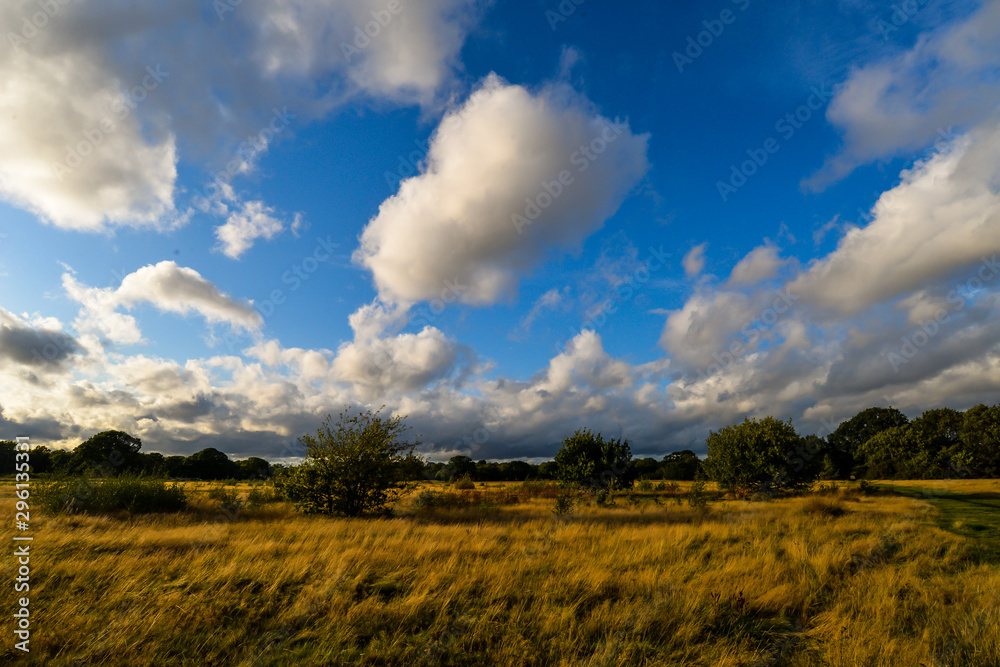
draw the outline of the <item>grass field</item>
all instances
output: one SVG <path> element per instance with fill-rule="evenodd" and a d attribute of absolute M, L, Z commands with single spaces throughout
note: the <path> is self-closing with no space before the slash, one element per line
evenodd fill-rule
<path fill-rule="evenodd" d="M 32 515 L 31 654 L 14 651 L 10 620 L 16 597 L 8 583 L 3 584 L 4 633 L 0 662 L 54 665 L 838 665 L 929 665 L 1000 666 L 1000 575 L 995 550 L 1000 482 L 892 483 L 907 495 L 865 496 L 843 490 L 767 502 L 712 499 L 705 510 L 688 506 L 682 495 L 661 492 L 618 498 L 615 507 L 580 506 L 571 516 L 555 516 L 552 498 L 527 496 L 516 504 L 429 511 L 413 508 L 414 493 L 402 502 L 395 518 L 358 520 L 300 516 L 282 502 L 253 509 L 223 510 L 204 484 L 188 484 L 193 510 L 176 514 L 127 517 Z M 3 483 L 0 507 L 14 519 L 12 483 Z M 13 581 L 14 558 L 6 556 L 2 571 Z"/>

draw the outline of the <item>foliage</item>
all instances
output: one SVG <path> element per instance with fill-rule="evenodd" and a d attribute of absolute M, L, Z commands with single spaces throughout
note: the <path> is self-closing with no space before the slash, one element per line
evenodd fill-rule
<path fill-rule="evenodd" d="M 558 516 L 562 517 L 570 514 L 574 511 L 576 504 L 576 495 L 567 490 L 563 490 L 556 496 L 553 511 Z"/>
<path fill-rule="evenodd" d="M 98 471 L 103 476 L 115 476 L 139 471 L 142 466 L 140 454 L 141 440 L 121 431 L 106 431 L 97 434 L 75 448 L 74 455 L 77 470 L 85 472 L 89 469 Z"/>
<path fill-rule="evenodd" d="M 711 432 L 707 440 L 708 454 L 704 467 L 710 478 L 719 483 L 720 487 L 741 496 L 753 494 L 770 494 L 803 489 L 815 479 L 815 472 L 798 464 L 796 450 L 802 443 L 790 420 L 784 423 L 770 416 L 760 420 L 747 418 L 742 424 L 726 427 L 717 432 Z"/>
<path fill-rule="evenodd" d="M 991 478 L 1000 477 L 1000 405 L 989 407 L 985 405 L 976 405 L 965 412 L 960 432 L 960 438 L 966 458 L 967 474 L 974 477 Z"/>
<path fill-rule="evenodd" d="M 329 415 L 314 435 L 306 435 L 299 439 L 306 451 L 305 462 L 279 481 L 285 494 L 302 512 L 354 516 L 371 513 L 385 513 L 389 504 L 406 488 L 404 465 L 416 444 L 403 444 L 400 439 L 406 430 L 402 417 L 388 417 L 367 410 L 356 414 L 342 412 L 336 422 Z"/>
<path fill-rule="evenodd" d="M 671 453 L 663 457 L 661 465 L 661 471 L 662 479 L 669 480 L 694 480 L 701 468 L 701 461 L 693 451 L 689 450 L 684 450 Z"/>
<path fill-rule="evenodd" d="M 707 509 L 708 498 L 705 489 L 707 483 L 703 480 L 695 480 L 686 496 L 687 503 L 690 507 L 701 510 Z"/>
<path fill-rule="evenodd" d="M 873 407 L 862 411 L 850 419 L 842 423 L 827 438 L 831 460 L 837 471 L 837 478 L 844 479 L 853 474 L 863 474 L 864 459 L 858 450 L 871 438 L 880 432 L 890 428 L 908 425 L 909 420 L 903 413 L 894 408 Z"/>
<path fill-rule="evenodd" d="M 634 472 L 630 466 L 632 455 L 628 441 L 606 439 L 599 433 L 595 434 L 587 429 L 581 429 L 564 440 L 561 448 L 554 458 L 557 470 L 557 480 L 566 485 L 588 487 L 599 493 L 620 489 L 631 488 L 634 481 Z"/>
<path fill-rule="evenodd" d="M 454 483 L 454 488 L 457 490 L 470 490 L 475 488 L 475 484 L 470 476 L 467 474 L 456 479 Z"/>
<path fill-rule="evenodd" d="M 36 494 L 40 505 L 51 512 L 69 512 L 102 513 L 127 512 L 133 514 L 181 511 L 187 507 L 185 491 L 177 484 L 168 485 L 162 480 L 143 478 L 130 475 L 123 475 L 102 480 L 96 480 L 85 476 L 62 478 L 42 483 L 37 489 Z"/>

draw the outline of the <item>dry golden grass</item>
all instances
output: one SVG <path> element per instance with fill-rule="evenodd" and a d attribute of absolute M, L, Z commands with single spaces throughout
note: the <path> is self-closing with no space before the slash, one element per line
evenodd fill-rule
<path fill-rule="evenodd" d="M 394 519 L 358 520 L 300 516 L 281 503 L 227 517 L 207 497 L 208 485 L 193 485 L 196 509 L 183 514 L 127 518 L 33 515 L 31 654 L 18 662 L 52 665 L 790 665 L 999 665 L 1000 657 L 1000 576 L 996 564 L 975 559 L 969 540 L 936 527 L 934 506 L 923 500 L 896 496 L 865 497 L 843 492 L 764 502 L 713 500 L 706 514 L 672 499 L 625 501 L 612 508 L 581 507 L 568 518 L 556 518 L 549 498 L 499 508 L 412 513 Z M 14 659 L 12 634 L 6 630 L 0 660 Z M 0 505 L 13 518 L 13 497 L 7 484 Z M 15 594 L 4 585 L 3 610 L 13 610 Z M 976 482 L 994 492 L 998 482 Z"/>

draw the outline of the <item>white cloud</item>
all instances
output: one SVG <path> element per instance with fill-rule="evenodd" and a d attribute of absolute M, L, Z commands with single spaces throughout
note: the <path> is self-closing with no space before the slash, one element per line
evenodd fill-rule
<path fill-rule="evenodd" d="M 163 229 L 185 224 L 192 212 L 178 203 L 177 166 L 180 159 L 211 172 L 236 167 L 229 176 L 244 175 L 273 139 L 291 135 L 291 130 L 273 130 L 275 99 L 304 121 L 316 119 L 356 98 L 433 106 L 451 85 L 461 47 L 479 15 L 477 0 L 431 0 L 401 3 L 402 11 L 385 20 L 382 0 L 248 0 L 238 5 L 215 4 L 233 10 L 220 20 L 201 20 L 206 6 L 198 0 L 178 0 L 168 3 L 124 3 L 112 0 L 53 4 L 55 15 L 48 17 L 34 0 L 9 0 L 0 6 L 5 45 L 0 60 L 0 196 L 63 228 L 101 232 L 124 226 Z M 346 47 L 368 28 L 374 13 L 384 19 L 377 35 L 345 55 Z M 47 17 L 42 27 L 31 26 L 35 15 Z"/>
<path fill-rule="evenodd" d="M 707 247 L 707 243 L 702 243 L 689 251 L 683 258 L 682 263 L 686 276 L 690 278 L 698 276 L 704 268 L 705 262 L 705 258 L 704 254 Z"/>
<path fill-rule="evenodd" d="M 981 127 L 943 147 L 941 151 L 904 172 L 900 184 L 880 197 L 873 210 L 874 218 L 865 228 L 851 228 L 829 256 L 817 262 L 790 284 L 790 289 L 816 305 L 844 314 L 854 313 L 941 280 L 956 271 L 980 263 L 982 258 L 1000 250 L 1000 122 Z"/>
<path fill-rule="evenodd" d="M 417 334 L 400 334 L 396 332 L 406 321 L 407 315 L 404 307 L 373 302 L 352 314 L 350 322 L 355 334 L 354 341 L 341 344 L 331 366 L 334 379 L 349 385 L 368 400 L 391 393 L 401 393 L 420 389 L 436 381 L 452 377 L 464 362 L 467 367 L 472 351 L 448 339 L 439 329 L 428 326 Z"/>
<path fill-rule="evenodd" d="M 1000 100 L 1000 84 L 995 75 L 996 65 L 1000 60 L 1000 3 L 988 1 L 969 17 L 959 22 L 922 34 L 912 48 L 888 58 L 854 70 L 838 89 L 828 108 L 827 119 L 845 133 L 845 146 L 841 152 L 828 160 L 821 170 L 803 182 L 806 188 L 819 191 L 850 173 L 854 168 L 873 160 L 889 158 L 924 148 L 934 142 L 949 139 L 952 126 L 967 129 L 995 116 Z"/>
<path fill-rule="evenodd" d="M 237 330 L 258 330 L 262 323 L 261 317 L 253 308 L 251 303 L 238 303 L 192 269 L 181 267 L 171 261 L 165 261 L 144 267 L 124 277 L 118 288 L 95 288 L 80 284 L 70 273 L 63 274 L 63 285 L 68 295 L 83 306 L 75 325 L 78 331 L 97 331 L 114 343 L 133 344 L 142 342 L 142 335 L 134 317 L 118 312 L 121 308 L 130 309 L 139 304 L 148 303 L 162 312 L 170 312 L 185 316 L 196 312 L 210 323 L 224 323 Z"/>
<path fill-rule="evenodd" d="M 777 248 L 770 245 L 756 247 L 735 266 L 730 275 L 729 285 L 736 285 L 745 284 L 750 285 L 768 280 L 775 276 L 779 269 L 788 263 L 786 260 L 781 259 Z"/>
<path fill-rule="evenodd" d="M 274 209 L 265 205 L 262 201 L 244 202 L 241 210 L 230 215 L 225 224 L 216 228 L 215 232 L 221 251 L 232 259 L 239 259 L 260 238 L 270 240 L 287 229 L 285 223 L 274 215 Z M 301 216 L 297 214 L 292 223 L 292 228 L 297 228 L 301 223 Z"/>
<path fill-rule="evenodd" d="M 370 269 L 383 298 L 411 301 L 439 298 L 445 293 L 466 303 L 489 304 L 514 291 L 519 276 L 540 262 L 550 248 L 575 249 L 611 216 L 646 170 L 646 135 L 633 135 L 625 124 L 614 124 L 589 110 L 585 102 L 561 87 L 533 94 L 521 86 L 508 85 L 494 75 L 460 108 L 447 116 L 433 136 L 424 173 L 403 182 L 397 195 L 385 201 L 364 231 L 354 259 Z M 559 184 L 560 173 L 567 184 Z"/>

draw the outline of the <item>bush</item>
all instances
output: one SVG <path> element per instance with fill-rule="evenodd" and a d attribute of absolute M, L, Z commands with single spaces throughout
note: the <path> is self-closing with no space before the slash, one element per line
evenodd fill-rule
<path fill-rule="evenodd" d="M 187 501 L 183 489 L 177 484 L 168 485 L 162 480 L 148 479 L 125 475 L 120 477 L 96 480 L 85 477 L 66 478 L 42 484 L 35 495 L 42 507 L 53 512 L 113 513 L 125 511 L 134 514 L 181 511 L 187 507 Z"/>
<path fill-rule="evenodd" d="M 556 495 L 553 511 L 557 516 L 564 516 L 570 514 L 574 511 L 576 503 L 576 499 L 574 495 L 567 491 L 563 491 L 557 497 Z"/>
<path fill-rule="evenodd" d="M 454 483 L 454 488 L 457 490 L 471 490 L 475 488 L 475 484 L 471 478 L 468 474 L 458 477 Z"/>
<path fill-rule="evenodd" d="M 651 481 L 647 480 L 642 480 L 638 482 L 636 487 L 639 492 L 643 492 L 645 493 L 653 491 L 653 485 Z"/>
<path fill-rule="evenodd" d="M 692 485 L 687 495 L 687 502 L 690 507 L 701 510 L 707 509 L 707 493 L 705 492 L 706 482 L 703 480 L 696 480 Z"/>
<path fill-rule="evenodd" d="M 708 456 L 704 463 L 704 467 L 710 478 L 719 483 L 720 487 L 742 498 L 753 495 L 768 497 L 781 493 L 805 489 L 814 481 L 816 474 L 810 467 L 802 464 L 799 452 L 802 441 L 789 421 L 784 423 L 770 416 L 760 420 L 747 418 L 742 424 L 726 427 L 717 432 L 711 432 L 707 440 Z"/>
<path fill-rule="evenodd" d="M 564 485 L 592 488 L 599 493 L 603 490 L 605 498 L 610 490 L 631 488 L 634 480 L 634 471 L 631 466 L 632 456 L 628 441 L 606 439 L 599 433 L 595 434 L 588 430 L 582 429 L 564 440 L 561 448 L 554 458 L 557 470 L 557 478 Z"/>
<path fill-rule="evenodd" d="M 209 499 L 221 502 L 222 507 L 231 511 L 237 511 L 242 507 L 243 502 L 239 495 L 238 491 L 234 488 L 228 489 L 224 486 L 218 486 L 209 490 L 208 495 Z"/>
<path fill-rule="evenodd" d="M 385 417 L 367 410 L 356 415 L 343 412 L 335 423 L 329 415 L 315 435 L 306 435 L 299 439 L 307 453 L 304 463 L 277 481 L 284 495 L 295 502 L 297 509 L 307 513 L 336 514 L 355 516 L 371 513 L 386 513 L 390 503 L 396 500 L 409 485 L 404 481 L 407 475 L 406 465 L 416 445 L 400 443 L 400 438 L 405 429 L 401 417 Z"/>
<path fill-rule="evenodd" d="M 253 486 L 250 490 L 247 497 L 246 503 L 249 508 L 257 508 L 264 505 L 281 501 L 281 496 L 274 488 L 261 486 Z"/>

